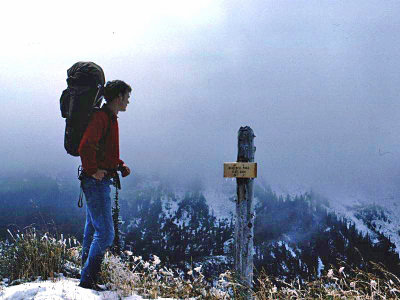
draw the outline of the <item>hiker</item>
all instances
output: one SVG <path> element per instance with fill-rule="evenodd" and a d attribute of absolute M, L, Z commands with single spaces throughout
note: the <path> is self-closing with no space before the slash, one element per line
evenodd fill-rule
<path fill-rule="evenodd" d="M 117 116 L 120 111 L 126 111 L 131 91 L 131 86 L 120 80 L 114 80 L 107 83 L 104 89 L 104 97 L 106 101 L 105 105 L 93 114 L 80 143 L 78 151 L 81 158 L 83 169 L 81 179 L 82 188 L 86 199 L 86 221 L 84 229 L 84 234 L 82 250 L 82 263 L 83 267 L 79 286 L 85 288 L 96 289 L 98 276 L 100 271 L 101 265 L 106 249 L 112 245 L 115 236 L 112 216 L 111 199 L 110 195 L 112 179 L 118 177 L 117 171 L 121 172 L 123 177 L 130 175 L 130 168 L 119 158 L 119 132 Z"/>

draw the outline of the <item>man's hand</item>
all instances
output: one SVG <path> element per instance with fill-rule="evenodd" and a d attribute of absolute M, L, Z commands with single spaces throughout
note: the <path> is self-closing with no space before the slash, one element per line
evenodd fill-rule
<path fill-rule="evenodd" d="M 107 171 L 100 169 L 98 169 L 96 173 L 91 176 L 97 180 L 101 181 L 107 173 Z"/>
<path fill-rule="evenodd" d="M 125 164 L 124 164 L 119 168 L 120 170 L 123 178 L 124 177 L 125 177 L 129 175 L 131 171 L 130 171 L 129 167 Z"/>

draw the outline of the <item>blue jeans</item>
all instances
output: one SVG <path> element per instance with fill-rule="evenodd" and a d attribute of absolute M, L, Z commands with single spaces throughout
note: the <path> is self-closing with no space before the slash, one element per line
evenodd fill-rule
<path fill-rule="evenodd" d="M 101 266 L 102 261 L 107 248 L 110 247 L 113 243 L 115 233 L 113 224 L 111 202 L 110 194 L 112 181 L 108 178 L 99 181 L 91 177 L 85 177 L 82 180 L 82 187 L 86 200 L 86 221 L 84 230 L 84 234 L 82 250 L 82 260 L 83 270 L 82 268 L 80 283 L 83 284 L 92 284 L 97 281 Z"/>

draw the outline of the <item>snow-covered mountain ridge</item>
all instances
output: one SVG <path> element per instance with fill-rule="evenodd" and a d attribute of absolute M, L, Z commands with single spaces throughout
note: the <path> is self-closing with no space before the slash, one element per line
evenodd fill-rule
<path fill-rule="evenodd" d="M 388 238 L 396 247 L 396 251 L 400 256 L 400 220 L 398 216 L 400 215 L 400 206 L 394 201 L 387 201 L 383 204 L 371 203 L 363 203 L 359 201 L 355 201 L 353 205 L 348 205 L 338 202 L 331 202 L 331 210 L 340 216 L 344 217 L 350 221 L 355 223 L 357 229 L 365 234 L 369 234 L 373 242 L 377 242 L 377 233 L 381 233 Z"/>

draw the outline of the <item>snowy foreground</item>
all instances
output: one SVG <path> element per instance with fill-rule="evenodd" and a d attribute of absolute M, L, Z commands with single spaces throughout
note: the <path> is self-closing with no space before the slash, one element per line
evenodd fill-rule
<path fill-rule="evenodd" d="M 121 299 L 116 292 L 108 291 L 100 292 L 79 287 L 78 288 L 79 279 L 61 278 L 53 282 L 49 280 L 32 282 L 14 286 L 7 287 L 0 290 L 0 299 L 3 300 L 101 300 L 99 299 L 114 300 Z M 129 300 L 144 300 L 141 296 L 134 295 L 127 297 L 122 297 L 122 299 Z M 160 300 L 172 300 L 172 298 L 157 298 Z"/>

